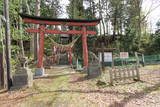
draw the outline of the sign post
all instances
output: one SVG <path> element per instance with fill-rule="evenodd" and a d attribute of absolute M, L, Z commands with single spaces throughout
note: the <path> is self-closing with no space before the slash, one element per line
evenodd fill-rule
<path fill-rule="evenodd" d="M 129 57 L 129 53 L 127 52 L 120 52 L 120 58 L 124 59 L 128 59 Z M 122 60 L 122 67 L 124 63 L 123 61 L 125 60 Z"/>
<path fill-rule="evenodd" d="M 113 67 L 113 57 L 112 52 L 104 52 L 104 62 L 111 62 L 112 64 Z M 102 53 L 99 53 L 99 57 L 101 62 L 102 62 Z"/>
<path fill-rule="evenodd" d="M 126 59 L 130 57 L 129 56 L 128 52 L 120 52 L 120 58 Z"/>

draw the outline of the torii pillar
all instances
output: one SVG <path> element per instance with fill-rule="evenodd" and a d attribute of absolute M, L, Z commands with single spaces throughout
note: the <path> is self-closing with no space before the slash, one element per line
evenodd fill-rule
<path fill-rule="evenodd" d="M 41 76 L 44 75 L 44 68 L 43 63 L 44 49 L 44 45 L 45 31 L 45 26 L 43 23 L 41 26 L 40 24 L 39 32 L 40 36 L 39 34 L 39 45 L 38 58 L 37 68 L 35 72 L 36 77 L 37 76 Z"/>
<path fill-rule="evenodd" d="M 82 35 L 82 40 L 83 54 L 83 63 L 84 67 L 88 67 L 88 53 L 87 40 L 87 31 L 86 33 L 87 29 L 86 31 L 86 26 L 83 26 L 82 29 L 83 34 Z"/>

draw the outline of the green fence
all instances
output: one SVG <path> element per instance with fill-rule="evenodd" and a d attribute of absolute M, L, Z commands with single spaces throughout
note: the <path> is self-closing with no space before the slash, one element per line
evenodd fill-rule
<path fill-rule="evenodd" d="M 136 65 L 137 64 L 137 60 L 136 57 L 130 57 L 126 59 L 118 58 L 120 57 L 115 57 L 114 60 L 113 66 L 125 66 Z M 145 63 L 143 64 L 147 65 L 151 65 L 160 64 L 160 55 L 154 55 L 152 56 L 144 56 L 144 59 Z M 76 69 L 77 67 L 80 68 L 83 66 L 83 61 L 81 60 L 76 60 L 74 57 L 73 60 L 73 65 Z M 112 63 L 110 62 L 105 62 L 105 66 L 112 66 Z M 141 65 L 142 63 L 143 65 L 142 58 L 140 55 L 138 59 Z"/>
<path fill-rule="evenodd" d="M 126 59 L 122 59 L 122 58 L 117 57 L 115 58 L 114 59 L 114 64 L 115 66 L 130 65 L 136 64 L 137 60 L 136 57 L 130 57 Z M 152 56 L 144 56 L 144 62 L 145 65 L 160 64 L 160 55 L 156 55 Z M 139 59 L 140 64 L 142 64 L 143 63 L 142 58 L 142 56 L 139 56 L 138 61 Z M 107 65 L 109 65 L 108 63 Z"/>
<path fill-rule="evenodd" d="M 160 55 L 158 56 L 144 56 L 145 61 L 160 61 Z"/>
<path fill-rule="evenodd" d="M 144 56 L 145 64 L 147 65 L 156 64 L 160 64 L 160 55 L 156 55 L 158 56 Z"/>

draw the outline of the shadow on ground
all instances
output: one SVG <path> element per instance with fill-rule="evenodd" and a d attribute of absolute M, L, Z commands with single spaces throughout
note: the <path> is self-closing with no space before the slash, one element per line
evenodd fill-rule
<path fill-rule="evenodd" d="M 148 94 L 154 91 L 159 90 L 160 86 L 160 83 L 156 84 L 154 86 L 148 87 L 147 87 L 143 90 L 139 92 L 134 93 L 132 94 L 131 92 L 129 96 L 124 98 L 124 99 L 119 102 L 116 102 L 116 101 L 108 106 L 111 107 L 117 107 L 118 104 L 118 107 L 123 107 L 129 102 L 134 99 L 142 99 L 143 98 Z"/>
<path fill-rule="evenodd" d="M 150 87 L 146 87 L 146 88 L 139 92 L 133 93 L 126 92 L 122 93 L 117 91 L 110 91 L 94 90 L 61 90 L 45 91 L 40 91 L 36 93 L 33 93 L 23 96 L 11 99 L 8 99 L 6 100 L 12 102 L 16 101 L 21 100 L 28 97 L 40 94 L 49 93 L 87 93 L 85 94 L 90 93 L 98 93 L 102 94 L 107 93 L 115 95 L 124 95 L 128 96 L 126 97 L 119 102 L 116 102 L 116 101 L 109 105 L 109 107 L 123 107 L 129 102 L 132 100 L 137 99 L 141 99 L 143 98 L 148 94 L 159 89 L 160 87 L 160 83 L 156 84 L 155 85 Z M 2 101 L 6 101 L 2 99 L 1 98 L 0 104 L 6 103 Z M 5 93 L 7 91 L 4 91 L 0 93 L 1 95 L 1 93 Z"/>
<path fill-rule="evenodd" d="M 36 77 L 33 79 L 55 79 L 61 77 L 70 75 L 74 75 L 78 73 L 69 73 L 65 74 L 57 75 L 58 74 L 54 75 L 50 74 L 46 76 L 40 77 Z"/>

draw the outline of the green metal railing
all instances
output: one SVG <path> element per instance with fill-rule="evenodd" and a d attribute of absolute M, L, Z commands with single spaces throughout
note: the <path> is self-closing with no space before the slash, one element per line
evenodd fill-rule
<path fill-rule="evenodd" d="M 144 63 L 142 61 L 142 57 L 140 56 L 139 55 L 138 59 L 135 57 L 130 57 L 126 59 L 123 59 L 118 57 L 114 58 L 114 62 L 115 66 L 121 66 L 123 61 L 125 66 L 126 63 L 126 65 L 129 64 L 129 65 L 132 64 L 136 64 L 137 60 L 141 61 L 140 62 L 140 63 Z M 146 65 L 159 64 L 160 64 L 160 55 L 155 55 L 153 56 L 144 56 L 144 60 Z"/>
<path fill-rule="evenodd" d="M 118 58 L 120 57 L 116 57 L 112 59 L 114 59 L 114 66 L 132 66 L 137 65 L 137 58 L 135 57 L 130 57 L 126 59 Z M 154 55 L 152 56 L 144 56 L 144 59 L 145 63 L 143 64 L 148 65 L 153 65 L 160 64 L 160 55 Z M 73 58 L 73 64 L 75 68 L 81 68 L 83 64 L 82 60 L 77 59 Z M 105 66 L 112 66 L 112 63 L 111 62 L 107 62 L 106 61 Z M 140 56 L 139 55 L 138 59 L 141 65 L 143 62 L 142 61 L 142 57 Z"/>

